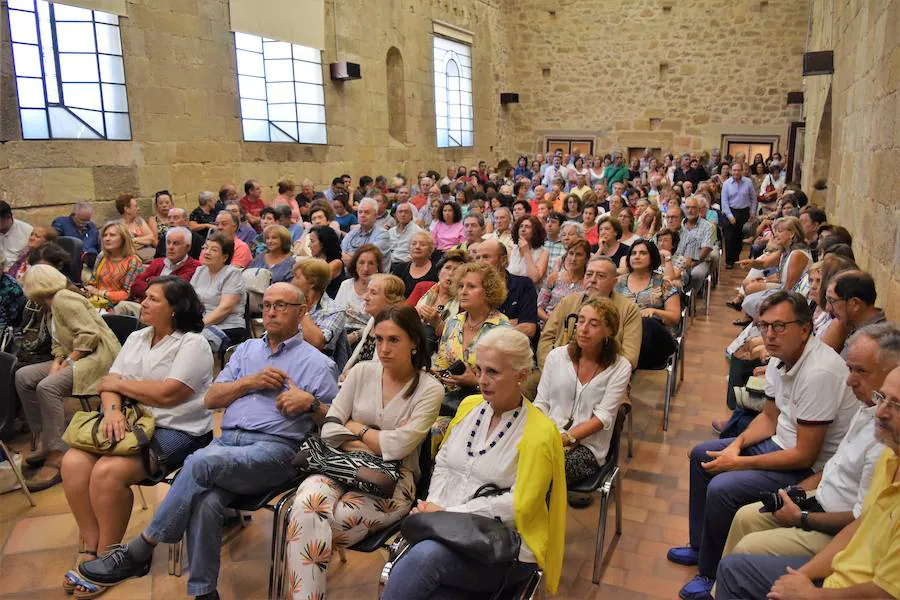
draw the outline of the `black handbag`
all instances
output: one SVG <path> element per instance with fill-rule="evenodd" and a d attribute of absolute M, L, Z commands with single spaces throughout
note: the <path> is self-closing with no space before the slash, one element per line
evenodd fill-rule
<path fill-rule="evenodd" d="M 400 530 L 404 539 L 412 545 L 427 539 L 438 541 L 467 558 L 486 564 L 508 564 L 517 560 L 521 546 L 521 538 L 517 532 L 497 519 L 474 514 L 443 511 L 412 514 L 404 520 Z M 490 484 L 478 489 L 473 498 L 499 494 L 507 491 Z"/>

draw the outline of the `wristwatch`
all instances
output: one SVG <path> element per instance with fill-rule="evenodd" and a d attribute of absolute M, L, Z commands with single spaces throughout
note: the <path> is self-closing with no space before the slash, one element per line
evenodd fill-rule
<path fill-rule="evenodd" d="M 803 509 L 800 514 L 800 522 L 802 530 L 807 531 L 811 531 L 808 520 L 809 512 Z"/>
<path fill-rule="evenodd" d="M 310 405 L 307 411 L 309 413 L 313 413 L 318 411 L 321 405 L 320 401 L 319 400 L 314 398 L 313 402 Z"/>
<path fill-rule="evenodd" d="M 357 437 L 360 441 L 364 441 L 364 437 L 365 433 L 369 431 L 371 427 L 365 426 L 363 426 L 357 435 Z"/>

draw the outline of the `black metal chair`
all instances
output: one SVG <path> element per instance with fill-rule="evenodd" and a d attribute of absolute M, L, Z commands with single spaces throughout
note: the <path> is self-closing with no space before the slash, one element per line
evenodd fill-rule
<path fill-rule="evenodd" d="M 0 431 L 11 428 L 18 404 L 14 382 L 14 376 L 17 364 L 17 356 L 4 352 L 0 352 L 0 390 L 11 390 L 2 408 Z M 21 490 L 32 507 L 37 506 L 26 484 L 21 469 L 15 461 L 15 457 L 0 438 L 0 461 L 7 460 L 17 480 Z"/>
<path fill-rule="evenodd" d="M 593 584 L 598 584 L 601 576 L 603 550 L 610 496 L 615 492 L 616 512 L 616 537 L 622 534 L 622 514 L 621 485 L 619 479 L 620 470 L 618 464 L 620 445 L 621 433 L 631 408 L 630 404 L 622 404 L 619 409 L 610 441 L 607 459 L 597 474 L 580 483 L 568 487 L 569 492 L 586 493 L 600 492 L 601 500 L 599 511 L 599 521 L 596 542 L 592 578 Z"/>
<path fill-rule="evenodd" d="M 72 283 L 79 284 L 81 283 L 82 254 L 84 254 L 84 242 L 77 238 L 64 235 L 58 238 L 56 242 L 68 253 L 71 258 L 71 262 L 69 262 L 69 277 L 72 281 Z"/>
<path fill-rule="evenodd" d="M 114 333 L 120 344 L 124 344 L 130 334 L 142 327 L 138 318 L 131 315 L 124 315 L 109 313 L 104 313 L 102 317 L 106 323 Z"/>

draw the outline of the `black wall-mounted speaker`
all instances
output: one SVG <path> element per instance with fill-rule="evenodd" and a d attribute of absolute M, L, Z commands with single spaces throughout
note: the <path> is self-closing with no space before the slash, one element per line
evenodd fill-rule
<path fill-rule="evenodd" d="M 361 68 L 359 64 L 346 61 L 338 61 L 340 62 L 330 63 L 330 75 L 331 79 L 337 81 L 356 80 L 361 79 Z"/>
<path fill-rule="evenodd" d="M 519 93 L 500 93 L 500 100 L 501 104 L 519 103 Z"/>
<path fill-rule="evenodd" d="M 804 92 L 800 91 L 792 91 L 787 93 L 787 105 L 796 104 L 804 104 Z"/>
<path fill-rule="evenodd" d="M 829 50 L 827 51 L 805 52 L 803 58 L 803 76 L 832 74 L 834 72 L 833 57 L 833 51 Z"/>

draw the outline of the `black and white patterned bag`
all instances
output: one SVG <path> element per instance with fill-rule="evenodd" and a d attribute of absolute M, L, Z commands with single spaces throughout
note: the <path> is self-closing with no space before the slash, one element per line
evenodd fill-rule
<path fill-rule="evenodd" d="M 331 448 L 316 435 L 303 441 L 293 463 L 301 472 L 322 474 L 353 488 L 383 498 L 391 498 L 401 477 L 400 470 L 401 461 L 386 461 L 378 456 L 363 451 L 347 452 Z"/>

